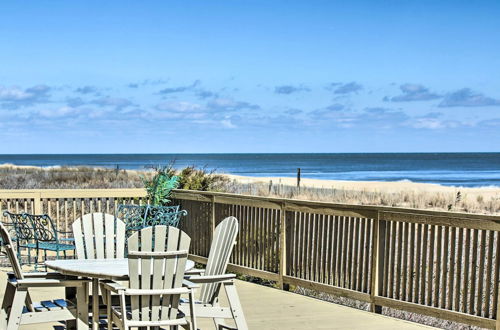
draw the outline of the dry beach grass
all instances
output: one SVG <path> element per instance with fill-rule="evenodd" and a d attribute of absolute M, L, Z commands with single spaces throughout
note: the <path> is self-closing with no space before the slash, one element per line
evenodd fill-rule
<path fill-rule="evenodd" d="M 404 182 L 369 182 L 302 179 L 300 190 L 296 185 L 296 178 L 259 178 L 228 175 L 231 180 L 224 187 L 224 191 L 233 193 L 290 198 L 349 204 L 387 206 L 451 211 L 488 214 L 500 214 L 500 188 L 496 187 L 473 188 L 455 187 L 447 187 L 435 184 Z"/>
<path fill-rule="evenodd" d="M 473 188 L 453 187 L 448 187 L 432 184 L 405 182 L 368 182 L 301 179 L 301 189 L 297 189 L 295 178 L 245 177 L 230 175 L 222 176 L 200 170 L 204 176 L 212 176 L 213 180 L 207 180 L 210 184 L 208 189 L 232 193 L 291 198 L 350 204 L 392 206 L 425 209 L 454 211 L 487 214 L 500 214 L 500 188 L 496 187 Z M 5 164 L 0 166 L 0 189 L 42 189 L 137 188 L 144 186 L 141 177 L 148 177 L 153 175 L 153 171 L 145 171 L 84 167 L 60 167 L 44 168 L 29 166 L 17 166 Z"/>

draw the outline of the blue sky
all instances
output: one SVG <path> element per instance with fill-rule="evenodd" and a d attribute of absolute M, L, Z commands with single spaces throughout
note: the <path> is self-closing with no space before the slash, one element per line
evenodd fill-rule
<path fill-rule="evenodd" d="M 373 152 L 500 151 L 500 1 L 494 1 L 114 1 L 39 1 L 27 3 L 0 3 L 0 153 L 10 153 L 265 152 Z"/>

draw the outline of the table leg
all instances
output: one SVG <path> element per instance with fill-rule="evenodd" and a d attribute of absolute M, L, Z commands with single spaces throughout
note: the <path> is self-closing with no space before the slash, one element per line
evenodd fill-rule
<path fill-rule="evenodd" d="M 89 305 L 88 294 L 89 294 L 88 289 L 88 284 L 84 283 L 81 287 L 77 288 L 76 298 L 77 306 L 77 313 L 78 317 L 76 321 L 76 329 L 79 330 L 88 329 L 88 321 L 89 317 L 88 310 Z"/>
<path fill-rule="evenodd" d="M 65 299 L 72 302 L 73 302 L 76 306 L 77 302 L 76 292 L 74 287 L 65 287 Z M 66 326 L 67 330 L 76 330 L 77 328 L 77 323 L 73 320 L 67 320 L 66 322 Z M 66 279 L 71 280 L 76 278 L 70 276 L 66 276 Z"/>
<path fill-rule="evenodd" d="M 93 278 L 92 281 L 92 329 L 95 330 L 99 330 L 99 279 L 97 278 Z"/>

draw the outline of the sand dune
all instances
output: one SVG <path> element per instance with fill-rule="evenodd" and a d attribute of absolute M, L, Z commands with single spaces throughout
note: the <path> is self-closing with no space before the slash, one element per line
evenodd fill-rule
<path fill-rule="evenodd" d="M 468 198 L 475 198 L 479 196 L 486 198 L 498 197 L 500 200 L 500 187 L 481 187 L 477 188 L 461 187 L 455 187 L 443 186 L 438 184 L 424 183 L 418 183 L 406 181 L 389 182 L 373 181 L 358 181 L 326 180 L 302 178 L 300 182 L 302 187 L 323 188 L 367 192 L 373 192 L 396 193 L 408 192 L 421 193 L 427 192 L 448 194 L 453 193 L 455 194 L 459 192 Z M 262 183 L 269 184 L 271 180 L 273 184 L 282 184 L 288 186 L 297 186 L 296 178 L 288 177 L 253 177 L 241 176 L 226 174 L 227 177 L 240 183 L 250 184 L 253 183 Z"/>

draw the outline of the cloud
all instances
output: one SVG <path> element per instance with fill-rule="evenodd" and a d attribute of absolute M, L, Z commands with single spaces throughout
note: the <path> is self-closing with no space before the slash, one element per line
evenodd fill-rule
<path fill-rule="evenodd" d="M 212 111 L 219 112 L 227 112 L 245 110 L 256 110 L 260 109 L 260 106 L 251 103 L 240 101 L 236 101 L 232 99 L 228 98 L 217 98 L 207 103 L 207 108 Z"/>
<path fill-rule="evenodd" d="M 78 107 L 83 105 L 87 103 L 83 100 L 83 99 L 79 97 L 74 97 L 76 98 L 67 98 L 66 101 L 67 105 L 71 107 Z"/>
<path fill-rule="evenodd" d="M 151 117 L 160 119 L 165 118 L 183 119 L 196 124 L 217 123 L 229 128 L 232 125 L 234 125 L 232 121 L 225 121 L 229 118 L 229 113 L 233 113 L 237 111 L 252 110 L 259 109 L 259 106 L 247 102 L 237 101 L 232 99 L 218 98 L 204 104 L 186 101 L 173 101 L 158 103 L 149 113 Z"/>
<path fill-rule="evenodd" d="M 395 110 L 387 108 L 377 107 L 371 107 L 365 108 L 361 111 L 354 111 L 347 109 L 341 104 L 333 104 L 331 106 L 316 110 L 309 113 L 312 119 L 314 119 L 316 125 L 336 126 L 342 128 L 351 128 L 355 127 L 362 128 L 366 128 L 387 129 L 396 126 L 402 126 L 410 117 L 405 113 L 399 110 Z"/>
<path fill-rule="evenodd" d="M 496 106 L 500 105 L 500 100 L 489 97 L 479 93 L 474 92 L 468 88 L 464 88 L 457 91 L 447 94 L 438 107 L 477 107 L 492 106 Z"/>
<path fill-rule="evenodd" d="M 165 102 L 158 104 L 155 108 L 161 111 L 174 112 L 180 113 L 195 112 L 199 112 L 203 111 L 203 107 L 201 105 L 194 103 L 182 101 L 177 101 L 173 102 Z"/>
<path fill-rule="evenodd" d="M 309 115 L 314 119 L 318 120 L 322 120 L 334 118 L 338 118 L 339 117 L 339 113 L 345 110 L 345 106 L 341 104 L 332 104 L 332 105 L 319 109 L 309 112 Z"/>
<path fill-rule="evenodd" d="M 205 126 L 221 128 L 233 129 L 238 127 L 233 121 L 234 117 L 225 116 L 227 117 L 225 117 L 221 119 L 205 118 L 201 119 L 196 119 L 192 120 L 192 123 Z"/>
<path fill-rule="evenodd" d="M 440 129 L 455 128 L 459 127 L 470 126 L 474 126 L 474 123 L 469 123 L 461 122 L 457 120 L 445 120 L 441 119 L 442 117 L 442 113 L 436 112 L 431 112 L 421 116 L 417 116 L 413 117 L 407 121 L 407 125 L 413 128 L 422 129 L 433 129 L 431 130 Z"/>
<path fill-rule="evenodd" d="M 91 103 L 97 105 L 101 107 L 113 107 L 118 110 L 123 109 L 125 108 L 133 105 L 133 103 L 129 100 L 125 98 L 104 97 L 103 98 L 97 99 L 92 101 Z"/>
<path fill-rule="evenodd" d="M 355 82 L 349 82 L 351 83 L 341 84 L 339 85 L 334 83 L 330 84 L 331 88 L 335 88 L 334 91 L 335 94 L 345 94 L 354 93 L 359 91 L 363 89 L 363 86 Z"/>
<path fill-rule="evenodd" d="M 196 96 L 200 99 L 206 99 L 212 97 L 218 97 L 218 95 L 217 93 L 206 90 L 200 90 L 196 92 Z"/>
<path fill-rule="evenodd" d="M 145 86 L 153 86 L 165 84 L 169 81 L 168 80 L 160 79 L 153 80 L 149 79 L 144 80 L 139 82 L 133 82 L 126 85 L 129 88 L 137 88 Z"/>
<path fill-rule="evenodd" d="M 87 85 L 87 86 L 80 87 L 76 89 L 75 88 L 75 92 L 81 94 L 86 95 L 90 94 L 99 95 L 100 90 L 99 88 L 95 86 L 91 86 Z"/>
<path fill-rule="evenodd" d="M 438 119 L 426 118 L 412 118 L 410 122 L 409 121 L 409 126 L 419 129 L 437 129 L 456 128 L 464 125 L 458 121 L 443 121 Z"/>
<path fill-rule="evenodd" d="M 179 93 L 193 90 L 198 86 L 201 84 L 200 80 L 195 80 L 191 85 L 185 86 L 172 87 L 163 89 L 159 91 L 159 94 L 164 94 L 162 95 L 170 94 Z"/>
<path fill-rule="evenodd" d="M 358 114 L 354 117 L 352 122 L 356 124 L 356 126 L 361 127 L 367 127 L 379 129 L 388 129 L 392 128 L 396 126 L 402 126 L 411 118 L 405 112 L 398 110 L 380 107 L 369 107 L 365 108 L 363 112 Z"/>
<path fill-rule="evenodd" d="M 406 83 L 400 86 L 402 94 L 391 98 L 385 97 L 384 101 L 400 102 L 421 101 L 427 101 L 441 98 L 442 96 L 435 93 L 430 92 L 428 88 L 424 87 L 423 85 Z"/>
<path fill-rule="evenodd" d="M 293 109 L 289 109 L 284 112 L 287 114 L 293 116 L 298 114 L 303 113 L 303 111 L 299 109 L 291 108 Z"/>
<path fill-rule="evenodd" d="M 328 83 L 330 84 L 326 85 L 325 89 L 331 91 L 333 91 L 338 86 L 342 85 L 343 84 L 338 82 L 334 82 L 332 83 Z"/>
<path fill-rule="evenodd" d="M 207 117 L 207 108 L 199 104 L 185 101 L 173 101 L 171 102 L 163 102 L 158 104 L 154 107 L 154 111 L 151 114 L 152 118 L 165 119 L 165 118 L 170 119 L 197 120 L 202 120 Z"/>
<path fill-rule="evenodd" d="M 37 111 L 38 114 L 43 117 L 50 118 L 55 118 L 68 117 L 74 115 L 78 115 L 80 112 L 80 110 L 73 107 L 68 106 L 65 106 L 54 109 L 44 109 Z"/>
<path fill-rule="evenodd" d="M 48 102 L 49 97 L 50 87 L 42 84 L 43 85 L 37 85 L 24 89 L 17 87 L 8 87 L 0 86 L 0 102 L 3 107 L 10 109 L 16 109 L 20 107 L 33 105 L 39 103 L 44 103 Z"/>
<path fill-rule="evenodd" d="M 311 90 L 308 87 L 304 86 L 280 85 L 282 86 L 276 86 L 274 90 L 275 93 L 278 94 L 284 94 L 288 95 L 293 93 L 302 92 L 307 92 Z"/>
<path fill-rule="evenodd" d="M 228 128 L 236 128 L 237 126 L 232 122 L 230 118 L 226 118 L 220 121 L 220 122 L 223 127 Z"/>
<path fill-rule="evenodd" d="M 481 121 L 477 124 L 477 126 L 482 128 L 486 127 L 493 128 L 499 128 L 500 126 L 500 118 L 495 118 L 493 119 L 492 119 Z"/>

